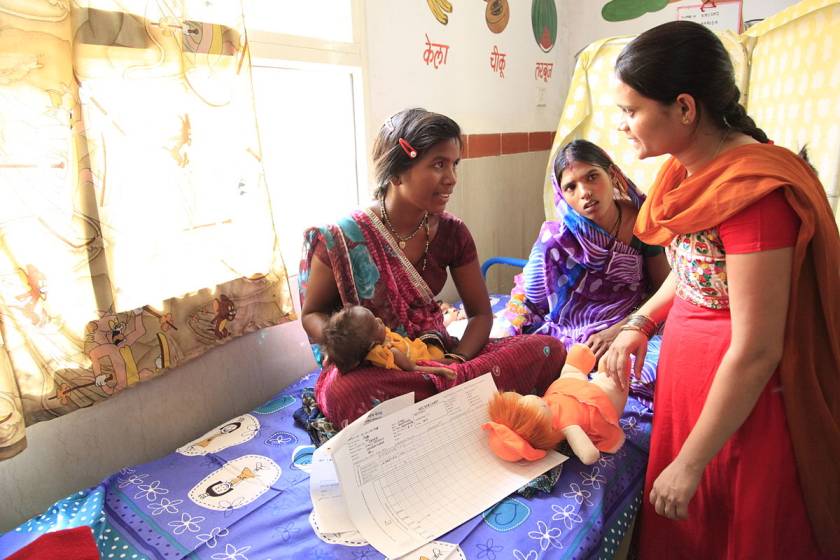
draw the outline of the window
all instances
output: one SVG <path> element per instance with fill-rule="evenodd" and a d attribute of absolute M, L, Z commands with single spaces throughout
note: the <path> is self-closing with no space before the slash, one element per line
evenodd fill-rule
<path fill-rule="evenodd" d="M 355 0 L 314 0 L 296 3 L 270 0 L 245 0 L 245 15 L 252 55 L 254 92 L 265 174 L 272 203 L 272 211 L 284 259 L 290 274 L 295 274 L 301 256 L 302 234 L 307 227 L 332 222 L 368 198 L 362 71 L 363 61 L 358 39 L 360 31 L 355 22 L 362 21 L 361 4 Z"/>
<path fill-rule="evenodd" d="M 249 31 L 263 31 L 271 33 L 311 38 L 326 41 L 353 43 L 353 2 L 349 0 L 245 0 L 246 25 Z"/>
<path fill-rule="evenodd" d="M 357 141 L 354 101 L 354 73 L 345 69 L 327 67 L 323 69 L 255 66 L 253 76 L 264 168 L 272 204 L 272 212 L 281 243 L 281 250 L 290 273 L 294 273 L 301 256 L 302 233 L 307 227 L 332 221 L 359 205 L 359 182 L 357 175 Z"/>

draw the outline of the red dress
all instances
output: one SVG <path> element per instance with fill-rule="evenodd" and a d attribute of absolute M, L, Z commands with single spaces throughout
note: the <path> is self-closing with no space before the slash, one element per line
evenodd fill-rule
<path fill-rule="evenodd" d="M 714 228 L 689 235 L 677 235 L 667 253 L 678 280 L 677 294 L 665 325 L 654 398 L 655 406 L 649 463 L 646 475 L 639 543 L 641 560 L 652 559 L 801 559 L 820 558 L 802 498 L 786 417 L 778 370 L 769 380 L 750 415 L 707 466 L 688 509 L 687 521 L 673 521 L 658 515 L 649 501 L 652 484 L 676 456 L 698 419 L 718 367 L 730 343 L 731 326 L 725 270 L 725 255 L 756 252 L 794 246 L 800 221 L 778 190 Z"/>

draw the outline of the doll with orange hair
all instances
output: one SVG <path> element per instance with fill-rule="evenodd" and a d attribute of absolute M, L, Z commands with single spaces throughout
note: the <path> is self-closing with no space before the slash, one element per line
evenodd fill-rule
<path fill-rule="evenodd" d="M 576 343 L 570 348 L 559 378 L 551 384 L 543 397 L 532 395 L 523 396 L 514 392 L 497 393 L 489 405 L 490 421 L 481 426 L 489 433 L 489 445 L 497 456 L 508 461 L 528 460 L 533 461 L 544 457 L 547 449 L 552 449 L 566 438 L 577 458 L 589 466 L 598 460 L 601 452 L 615 453 L 623 444 L 625 437 L 618 421 L 626 404 L 628 393 L 604 373 L 596 372 L 590 381 L 587 374 L 595 366 L 595 356 L 589 347 Z"/>

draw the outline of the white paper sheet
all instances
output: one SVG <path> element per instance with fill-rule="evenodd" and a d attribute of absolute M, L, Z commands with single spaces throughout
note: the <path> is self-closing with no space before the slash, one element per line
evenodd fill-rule
<path fill-rule="evenodd" d="M 384 402 L 377 406 L 342 430 L 335 436 L 318 448 L 312 455 L 312 470 L 310 476 L 310 492 L 316 523 L 324 533 L 342 533 L 356 530 L 347 508 L 336 472 L 332 456 L 335 450 L 339 448 L 344 440 L 368 423 L 373 422 L 414 403 L 414 393 L 408 393 Z"/>
<path fill-rule="evenodd" d="M 368 424 L 346 438 L 333 455 L 338 476 L 353 524 L 366 540 L 384 555 L 394 558 L 415 550 L 489 508 L 532 479 L 564 461 L 566 457 L 552 450 L 541 461 L 512 463 L 500 460 L 490 451 L 482 424 L 488 420 L 487 405 L 496 388 L 489 373 Z"/>

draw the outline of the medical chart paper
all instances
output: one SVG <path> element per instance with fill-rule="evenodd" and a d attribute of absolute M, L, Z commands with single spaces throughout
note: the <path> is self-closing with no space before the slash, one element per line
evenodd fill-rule
<path fill-rule="evenodd" d="M 370 423 L 345 439 L 333 456 L 343 495 L 355 527 L 369 543 L 387 557 L 396 558 L 420 547 L 489 508 L 537 476 L 568 459 L 552 450 L 541 461 L 509 463 L 498 458 L 490 451 L 481 425 L 488 420 L 487 406 L 496 389 L 490 373 L 477 378 Z"/>
<path fill-rule="evenodd" d="M 334 450 L 340 447 L 345 439 L 367 424 L 373 422 L 414 403 L 414 393 L 410 393 L 386 400 L 346 427 L 316 450 L 312 457 L 312 470 L 310 476 L 310 491 L 315 521 L 322 533 L 342 533 L 357 530 L 351 519 L 344 500 L 332 457 Z"/>

